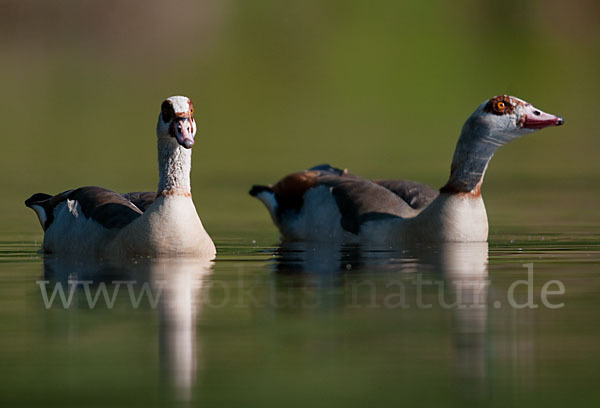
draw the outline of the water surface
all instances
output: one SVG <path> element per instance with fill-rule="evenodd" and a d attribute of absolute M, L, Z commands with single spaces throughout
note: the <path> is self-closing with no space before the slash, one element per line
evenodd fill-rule
<path fill-rule="evenodd" d="M 157 406 L 172 405 L 239 406 L 247 402 L 268 406 L 362 406 L 366 403 L 411 403 L 421 405 L 503 406 L 521 403 L 559 407 L 585 394 L 591 406 L 599 400 L 593 390 L 598 380 L 600 330 L 597 326 L 600 248 L 598 236 L 583 228 L 546 234 L 507 230 L 491 237 L 489 244 L 457 244 L 419 247 L 393 252 L 384 248 L 330 247 L 303 245 L 279 245 L 250 238 L 262 234 L 246 231 L 246 236 L 216 240 L 221 253 L 215 262 L 140 259 L 123 263 L 75 261 L 37 254 L 38 242 L 3 235 L 0 247 L 1 398 L 6 406 Z M 543 286 L 554 279 L 564 284 L 564 293 L 547 296 L 553 309 L 544 305 L 540 298 Z M 51 292 L 61 286 L 67 296 L 73 287 L 72 301 L 66 308 L 58 293 L 50 303 Z M 517 280 L 528 280 L 528 267 L 533 269 L 533 282 L 510 288 Z M 530 287 L 536 308 L 527 306 Z M 262 236 L 271 236 L 270 226 L 266 224 Z M 509 305 L 509 292 L 519 308 Z M 558 282 L 549 287 L 558 291 Z"/>

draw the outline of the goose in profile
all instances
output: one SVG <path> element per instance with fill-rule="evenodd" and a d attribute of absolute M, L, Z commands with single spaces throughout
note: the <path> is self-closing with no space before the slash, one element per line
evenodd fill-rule
<path fill-rule="evenodd" d="M 418 242 L 485 242 L 488 237 L 488 220 L 481 192 L 482 183 L 489 161 L 499 147 L 524 135 L 546 127 L 563 125 L 563 118 L 542 111 L 516 97 L 501 95 L 487 100 L 476 109 L 463 126 L 453 157 L 449 179 L 439 190 L 416 182 L 404 180 L 369 180 L 327 165 L 320 165 L 304 171 L 290 174 L 271 186 L 254 185 L 249 193 L 265 205 L 285 241 L 333 241 L 349 243 L 369 243 L 395 246 Z"/>
<path fill-rule="evenodd" d="M 42 250 L 46 253 L 94 256 L 171 256 L 177 255 L 214 258 L 216 251 L 213 242 L 205 230 L 193 204 L 190 186 L 191 154 L 197 127 L 194 119 L 192 102 L 185 96 L 173 96 L 162 102 L 156 130 L 157 138 L 159 179 L 157 192 L 138 192 L 122 194 L 100 187 L 83 187 L 65 191 L 53 196 L 37 192 L 25 201 L 25 205 L 34 210 L 44 231 Z"/>

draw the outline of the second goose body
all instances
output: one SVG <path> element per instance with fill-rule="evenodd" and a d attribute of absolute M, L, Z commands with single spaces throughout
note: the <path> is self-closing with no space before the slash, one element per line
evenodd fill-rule
<path fill-rule="evenodd" d="M 481 187 L 488 164 L 497 149 L 508 142 L 539 129 L 563 124 L 562 118 L 541 111 L 519 98 L 503 95 L 492 98 L 480 105 L 464 124 L 455 150 L 448 182 L 438 190 L 423 184 L 404 180 L 369 180 L 326 165 L 317 166 L 305 171 L 290 174 L 272 186 L 253 186 L 250 193 L 265 205 L 284 240 L 360 242 L 400 245 L 412 242 L 482 242 L 488 239 L 488 224 L 486 211 L 481 194 Z"/>

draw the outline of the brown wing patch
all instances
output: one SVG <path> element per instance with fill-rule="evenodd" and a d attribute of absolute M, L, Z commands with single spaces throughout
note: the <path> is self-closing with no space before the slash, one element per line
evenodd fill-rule
<path fill-rule="evenodd" d="M 501 115 L 510 114 L 514 113 L 514 111 L 518 103 L 519 102 L 507 95 L 501 95 L 490 99 L 482 111 L 497 115 Z"/>
<path fill-rule="evenodd" d="M 294 173 L 285 177 L 273 186 L 272 189 L 281 208 L 290 208 L 301 209 L 303 202 L 303 197 L 305 192 L 318 184 L 319 171 L 305 171 L 303 172 Z"/>

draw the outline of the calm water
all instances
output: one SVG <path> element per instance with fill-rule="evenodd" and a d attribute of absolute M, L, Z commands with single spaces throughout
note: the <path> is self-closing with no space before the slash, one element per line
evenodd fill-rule
<path fill-rule="evenodd" d="M 362 406 L 366 403 L 414 403 L 420 406 L 507 406 L 518 402 L 539 406 L 563 406 L 585 395 L 589 407 L 600 402 L 595 389 L 599 378 L 600 304 L 600 241 L 591 227 L 554 228 L 554 233 L 526 232 L 512 226 L 492 236 L 488 244 L 417 247 L 394 253 L 381 248 L 278 246 L 270 241 L 273 230 L 264 222 L 265 231 L 217 240 L 220 256 L 214 263 L 189 260 L 137 260 L 122 264 L 74 261 L 38 255 L 38 237 L 1 236 L 0 250 L 0 400 L 2 406 L 162 406 L 167 405 L 238 406 L 250 402 L 252 406 Z M 543 285 L 554 280 L 547 289 L 565 293 L 547 295 L 550 308 L 541 303 Z M 512 308 L 509 297 L 520 306 L 527 304 L 529 290 L 537 307 Z M 516 281 L 529 279 L 526 264 L 531 264 L 533 281 L 512 286 Z M 55 292 L 59 288 L 64 289 L 64 300 Z M 266 237 L 252 242 L 252 237 Z"/>

